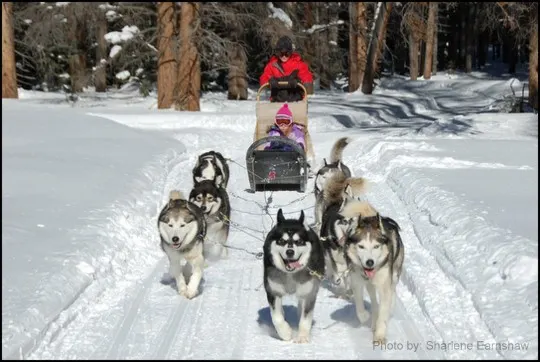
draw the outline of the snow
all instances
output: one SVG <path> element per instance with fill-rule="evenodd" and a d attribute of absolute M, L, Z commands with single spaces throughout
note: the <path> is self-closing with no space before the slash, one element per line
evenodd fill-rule
<path fill-rule="evenodd" d="M 109 57 L 112 58 L 113 58 L 122 50 L 122 46 L 118 45 L 113 45 L 113 46 L 110 51 Z"/>
<path fill-rule="evenodd" d="M 292 29 L 293 24 L 291 19 L 286 13 L 284 10 L 275 7 L 272 2 L 269 2 L 267 6 L 268 6 L 268 8 L 271 12 L 270 18 L 275 18 L 279 20 L 284 23 L 287 27 L 288 29 Z"/>
<path fill-rule="evenodd" d="M 255 100 L 228 101 L 225 93 L 203 93 L 200 113 L 153 109 L 156 94 L 144 99 L 132 88 L 105 93 L 84 92 L 75 104 L 67 102 L 64 94 L 19 90 L 20 100 L 2 100 L 3 204 L 2 252 L 2 358 L 10 359 L 303 359 L 310 356 L 319 359 L 538 359 L 538 116 L 533 113 L 498 113 L 519 80 L 476 73 L 469 75 L 439 73 L 430 80 L 409 81 L 401 77 L 383 78 L 371 97 L 360 93 L 318 92 L 309 98 L 309 126 L 319 166 L 337 138 L 347 135 L 353 139 L 342 155 L 354 174 L 370 180 L 366 197 L 381 213 L 398 221 L 405 247 L 404 271 L 397 289 L 398 299 L 388 327 L 388 345 L 372 348 L 370 329 L 358 323 L 352 303 L 335 297 L 324 283 L 316 302 L 311 343 L 302 345 L 276 340 L 262 283 L 262 261 L 255 258 L 280 206 L 287 215 L 296 216 L 303 209 L 309 222 L 313 222 L 314 195 L 287 191 L 249 194 L 244 154 L 251 143 L 255 121 Z M 213 148 L 230 158 L 231 179 L 228 189 L 232 207 L 229 259 L 207 263 L 201 295 L 191 301 L 181 297 L 170 287 L 167 258 L 160 249 L 155 218 L 174 187 L 188 194 L 192 185 L 191 171 L 197 155 Z M 296 304 L 293 297 L 285 299 L 285 318 L 297 327 Z"/>
<path fill-rule="evenodd" d="M 121 32 L 115 31 L 110 32 L 108 33 L 104 36 L 107 42 L 114 44 L 116 44 L 124 42 L 130 40 L 136 35 L 140 32 L 137 26 L 133 25 L 134 26 L 126 26 L 128 25 L 124 26 Z"/>
<path fill-rule="evenodd" d="M 116 78 L 120 80 L 125 80 L 129 78 L 130 76 L 130 72 L 126 70 L 125 70 L 116 74 Z"/>
<path fill-rule="evenodd" d="M 341 25 L 345 23 L 343 20 L 339 20 L 337 21 L 331 22 L 327 24 L 316 24 L 307 29 L 303 31 L 309 34 L 312 34 L 317 31 L 321 31 L 326 29 L 329 27 L 334 26 Z"/>

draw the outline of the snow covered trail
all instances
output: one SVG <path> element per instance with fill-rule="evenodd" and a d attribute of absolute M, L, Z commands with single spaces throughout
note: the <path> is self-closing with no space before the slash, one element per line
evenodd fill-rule
<path fill-rule="evenodd" d="M 159 248 L 156 224 L 157 210 L 141 209 L 140 214 L 130 208 L 115 210 L 115 214 L 125 217 L 112 221 L 107 230 L 111 238 L 130 242 L 135 230 L 138 238 L 152 238 L 155 242 L 152 249 L 140 251 L 149 261 L 142 264 L 140 270 L 118 270 L 111 285 L 97 297 L 89 293 L 83 293 L 76 302 L 58 318 L 67 322 L 52 326 L 33 352 L 27 357 L 31 359 L 91 358 L 102 359 L 148 358 L 153 359 L 218 359 L 305 358 L 371 359 L 440 357 L 437 351 L 414 350 L 406 344 L 424 343 L 428 331 L 434 331 L 430 321 L 423 316 L 420 308 L 398 301 L 389 327 L 388 338 L 404 344 L 392 350 L 379 350 L 372 347 L 370 329 L 356 321 L 353 304 L 335 297 L 327 288 L 321 288 L 316 306 L 311 343 L 304 346 L 276 340 L 262 283 L 262 262 L 253 255 L 261 251 L 265 234 L 273 225 L 277 211 L 281 206 L 287 216 L 296 217 L 301 209 L 305 210 L 309 222 L 313 221 L 313 195 L 288 192 L 246 194 L 248 182 L 244 158 L 253 133 L 196 129 L 174 129 L 174 136 L 186 143 L 188 160 L 184 154 L 166 176 L 166 180 L 156 180 L 156 189 L 148 191 L 163 199 L 171 188 L 180 188 L 186 195 L 191 187 L 191 169 L 197 154 L 210 148 L 220 150 L 236 162 L 231 162 L 231 178 L 229 189 L 232 207 L 232 219 L 236 226 L 231 230 L 229 242 L 232 247 L 244 249 L 230 249 L 229 259 L 209 264 L 205 270 L 202 292 L 195 300 L 188 301 L 177 294 L 167 275 L 168 261 Z M 296 305 L 294 298 L 285 301 L 286 315 L 292 326 L 297 326 Z M 329 138 L 325 141 L 318 141 L 318 158 L 328 154 L 335 139 Z M 268 215 L 261 209 L 271 198 Z M 308 189 L 312 190 L 313 180 L 309 181 Z"/>
<path fill-rule="evenodd" d="M 438 142 L 472 138 L 488 134 L 487 139 L 526 139 L 530 121 L 522 122 L 524 118 L 501 122 L 486 114 L 476 115 L 487 122 L 469 122 L 469 112 L 482 112 L 490 107 L 490 101 L 479 102 L 481 93 L 465 83 L 440 93 L 447 97 L 426 97 L 433 89 L 446 88 L 445 82 L 430 82 L 394 94 L 385 88 L 385 97 L 358 105 L 364 98 L 358 95 L 355 101 L 344 101 L 349 95 L 316 95 L 310 103 L 310 124 L 317 161 L 327 157 L 334 142 L 345 134 L 355 140 L 344 150 L 344 161 L 356 175 L 369 180 L 367 199 L 383 214 L 399 222 L 405 247 L 404 271 L 397 289 L 398 297 L 388 329 L 389 344 L 385 350 L 372 346 L 370 328 L 358 324 L 352 303 L 335 297 L 325 282 L 319 292 L 314 317 L 311 343 L 302 345 L 277 340 L 271 320 L 262 280 L 262 260 L 257 258 L 267 233 L 274 224 L 277 211 L 282 208 L 286 216 L 295 217 L 304 209 L 308 222 L 313 222 L 313 179 L 309 180 L 307 192 L 245 192 L 249 185 L 245 165 L 245 152 L 251 143 L 255 121 L 253 102 L 238 102 L 226 107 L 221 100 L 202 112 L 187 115 L 163 112 L 156 117 L 154 112 L 94 109 L 95 114 L 135 128 L 158 132 L 179 140 L 187 149 L 185 154 L 169 153 L 155 162 L 163 168 L 157 172 L 155 166 L 146 171 L 144 185 L 151 184 L 150 190 L 129 190 L 133 202 L 113 205 L 108 222 L 79 231 L 87 238 L 106 237 L 117 243 L 137 243 L 137 252 L 122 256 L 131 260 L 116 264 L 88 287 L 36 341 L 36 347 L 24 358 L 35 359 L 373 359 L 508 359 L 537 357 L 537 322 L 530 317 L 537 309 L 538 299 L 531 293 L 514 302 L 512 298 L 537 280 L 538 276 L 513 270 L 515 259 L 526 267 L 534 264 L 535 256 L 527 257 L 537 241 L 508 230 L 504 232 L 473 212 L 462 214 L 467 208 L 462 199 L 436 188 L 424 173 L 434 169 L 513 170 L 518 178 L 528 177 L 531 166 L 497 158 L 476 157 L 471 150 L 439 154 L 444 144 Z M 186 196 L 192 187 L 191 170 L 198 154 L 212 148 L 230 158 L 231 177 L 228 188 L 232 208 L 229 259 L 209 263 L 204 272 L 201 294 L 191 301 L 179 296 L 167 273 L 169 261 L 159 247 L 156 219 L 159 209 L 147 205 L 164 204 L 170 189 L 180 189 Z M 472 239 L 480 244 L 486 239 L 484 233 L 512 247 L 515 255 L 483 269 L 498 253 L 482 245 L 470 244 L 471 249 L 459 249 Z M 507 351 L 478 347 L 477 342 L 491 345 L 504 341 L 532 343 L 528 350 Z M 294 329 L 297 325 L 296 300 L 289 298 L 284 300 L 286 318 Z M 515 288 L 505 286 L 501 270 L 521 278 Z M 451 97 L 465 89 L 477 98 L 466 104 L 465 97 Z M 516 324 L 502 326 L 508 315 L 516 315 Z M 454 343 L 459 345 L 434 348 L 435 343 Z M 492 125 L 502 125 L 499 130 L 491 131 Z M 485 286 L 481 276 L 491 277 Z M 462 227 L 463 220 L 472 220 L 466 227 Z M 500 289 L 505 292 L 495 297 L 493 293 Z M 105 256 L 113 261 L 121 257 Z"/>

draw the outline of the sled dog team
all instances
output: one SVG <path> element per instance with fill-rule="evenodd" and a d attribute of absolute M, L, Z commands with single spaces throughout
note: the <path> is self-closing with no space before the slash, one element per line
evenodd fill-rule
<path fill-rule="evenodd" d="M 372 205 L 362 199 L 366 192 L 367 181 L 360 177 L 352 177 L 350 169 L 342 162 L 342 153 L 351 140 L 345 137 L 340 139 L 333 145 L 328 164 L 326 159 L 314 179 L 315 209 L 315 224 L 312 228 L 306 223 L 303 209 L 298 218 L 286 218 L 282 209 L 277 212 L 277 223 L 268 233 L 263 247 L 264 261 L 264 283 L 272 321 L 278 336 L 285 341 L 293 339 L 293 332 L 283 313 L 282 298 L 286 295 L 294 295 L 298 301 L 299 326 L 294 342 L 304 343 L 310 340 L 313 315 L 319 288 L 323 279 L 327 278 L 335 283 L 341 282 L 345 289 L 351 291 L 357 317 L 361 323 L 366 323 L 370 316 L 363 303 L 364 287 L 370 296 L 373 343 L 385 343 L 387 326 L 395 303 L 396 286 L 400 278 L 404 257 L 404 247 L 399 233 L 400 228 L 396 221 L 379 213 Z M 194 185 L 187 199 L 177 190 L 170 191 L 169 200 L 159 215 L 158 226 L 162 248 L 169 258 L 171 276 L 175 278 L 179 294 L 191 299 L 197 295 L 206 257 L 213 255 L 227 257 L 226 243 L 229 231 L 230 204 L 226 189 L 230 174 L 226 159 L 218 152 L 210 151 L 200 155 L 192 172 Z M 184 278 L 183 267 L 190 265 L 192 273 L 187 284 Z"/>

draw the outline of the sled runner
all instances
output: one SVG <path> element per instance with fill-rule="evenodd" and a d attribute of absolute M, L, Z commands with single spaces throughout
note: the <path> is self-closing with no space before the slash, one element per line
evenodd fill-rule
<path fill-rule="evenodd" d="M 275 102 L 265 101 L 261 102 L 260 98 L 262 91 L 270 85 L 266 83 L 260 87 L 257 94 L 256 113 L 256 125 L 253 142 L 246 154 L 246 161 L 251 192 L 266 190 L 270 191 L 293 190 L 305 192 L 308 176 L 308 160 L 314 160 L 313 148 L 310 135 L 308 131 L 308 116 L 307 91 L 303 85 L 298 84 L 304 93 L 303 100 L 295 102 L 287 102 L 293 116 L 293 122 L 303 127 L 305 135 L 305 142 L 306 150 L 304 151 L 300 145 L 294 141 L 287 138 L 278 136 L 268 137 L 267 132 L 274 123 L 276 113 L 283 106 L 284 102 Z M 265 146 L 271 142 L 278 142 L 292 147 L 293 151 L 273 150 L 264 150 Z"/>

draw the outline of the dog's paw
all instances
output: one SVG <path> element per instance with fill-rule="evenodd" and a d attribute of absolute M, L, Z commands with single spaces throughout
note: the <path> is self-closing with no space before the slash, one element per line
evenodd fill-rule
<path fill-rule="evenodd" d="M 193 289 L 187 288 L 184 294 L 183 295 L 188 299 L 192 299 L 196 296 L 198 295 L 198 289 Z"/>
<path fill-rule="evenodd" d="M 276 326 L 276 330 L 280 338 L 285 341 L 290 341 L 292 338 L 292 330 L 290 326 L 285 322 L 284 323 L 278 326 Z"/>
<path fill-rule="evenodd" d="M 367 322 L 368 321 L 370 317 L 370 313 L 368 311 L 364 310 L 365 311 L 357 311 L 357 317 L 359 321 L 363 324 Z"/>
<path fill-rule="evenodd" d="M 183 295 L 181 296 L 185 296 L 187 290 L 187 286 L 183 285 L 184 286 L 179 286 L 178 289 L 178 294 Z"/>
<path fill-rule="evenodd" d="M 309 335 L 299 335 L 295 338 L 294 343 L 302 344 L 304 343 L 308 343 L 310 342 L 310 338 Z"/>
<path fill-rule="evenodd" d="M 387 341 L 385 337 L 384 334 L 378 333 L 376 332 L 374 335 L 373 340 L 373 344 L 379 346 L 384 345 L 388 342 Z"/>

